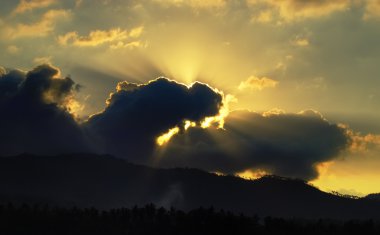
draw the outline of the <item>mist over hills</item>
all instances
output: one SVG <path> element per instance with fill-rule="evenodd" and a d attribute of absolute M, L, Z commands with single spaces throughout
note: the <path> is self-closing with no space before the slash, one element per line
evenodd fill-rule
<path fill-rule="evenodd" d="M 0 202 L 5 203 L 10 202 L 17 203 L 35 203 L 62 206 L 95 207 L 99 209 L 107 209 L 124 207 L 141 206 L 150 203 L 168 208 L 173 207 L 184 210 L 190 210 L 195 208 L 212 206 L 216 208 L 249 215 L 309 218 L 366 219 L 371 218 L 380 219 L 380 202 L 376 200 L 370 200 L 366 198 L 355 199 L 342 197 L 324 192 L 300 180 L 272 176 L 268 176 L 255 180 L 246 180 L 232 176 L 220 176 L 195 169 L 178 168 L 172 169 L 158 169 L 129 163 L 124 160 L 107 155 L 77 154 L 53 156 L 40 156 L 24 154 L 17 156 L 0 158 Z"/>

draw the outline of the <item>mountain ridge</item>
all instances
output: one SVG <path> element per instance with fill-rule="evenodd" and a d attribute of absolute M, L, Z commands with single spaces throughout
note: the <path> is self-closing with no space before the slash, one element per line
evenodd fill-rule
<path fill-rule="evenodd" d="M 190 210 L 201 206 L 206 207 L 212 206 L 218 209 L 223 209 L 250 215 L 310 218 L 327 218 L 350 219 L 380 218 L 380 202 L 366 198 L 354 199 L 342 197 L 324 192 L 300 180 L 290 179 L 282 177 L 268 176 L 255 180 L 247 180 L 232 176 L 219 176 L 196 169 L 184 168 L 161 169 L 134 164 L 108 155 L 78 154 L 51 156 L 40 156 L 24 154 L 15 157 L 0 157 L 0 202 L 29 203 L 46 203 L 61 206 L 95 207 L 102 209 L 129 207 L 151 203 L 168 208 L 173 207 L 185 210 Z"/>

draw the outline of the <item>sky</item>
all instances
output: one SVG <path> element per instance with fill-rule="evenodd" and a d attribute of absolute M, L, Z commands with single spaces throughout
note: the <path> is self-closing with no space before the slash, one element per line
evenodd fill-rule
<path fill-rule="evenodd" d="M 322 189 L 361 196 L 373 192 L 380 192 L 380 96 L 380 46 L 380 0 L 229 0 L 20 0 L 2 0 L 0 10 L 0 93 L 1 122 L 3 146 L 2 156 L 27 152 L 48 154 L 72 151 L 89 151 L 113 154 L 135 162 L 162 167 L 194 167 L 225 174 L 235 174 L 249 178 L 268 173 L 301 178 Z"/>

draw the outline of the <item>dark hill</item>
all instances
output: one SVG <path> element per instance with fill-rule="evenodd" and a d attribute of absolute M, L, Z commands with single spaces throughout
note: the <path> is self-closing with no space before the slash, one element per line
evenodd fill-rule
<path fill-rule="evenodd" d="M 15 203 L 46 203 L 62 206 L 96 207 L 103 209 L 125 207 L 153 203 L 159 206 L 172 207 L 187 210 L 196 208 L 214 206 L 215 208 L 245 213 L 249 215 L 292 217 L 317 218 L 339 218 L 343 219 L 360 218 L 380 218 L 380 203 L 374 200 L 345 198 L 323 192 L 299 180 L 293 180 L 279 177 L 269 176 L 257 180 L 251 181 L 231 176 L 219 176 L 194 169 L 157 169 L 131 164 L 126 161 L 107 156 L 83 154 L 46 157 L 27 155 L 12 157 L 0 158 L 0 200 L 4 203 L 11 201 Z"/>
<path fill-rule="evenodd" d="M 365 197 L 366 199 L 375 200 L 379 201 L 380 203 L 380 193 L 372 193 L 374 194 L 369 194 L 366 196 Z"/>

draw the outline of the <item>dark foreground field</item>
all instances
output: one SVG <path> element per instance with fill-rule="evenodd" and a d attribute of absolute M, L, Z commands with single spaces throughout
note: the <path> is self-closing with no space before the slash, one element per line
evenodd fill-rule
<path fill-rule="evenodd" d="M 0 207 L 0 228 L 1 234 L 23 234 L 27 235 L 34 234 L 48 235 L 57 234 L 68 234 L 72 235 L 81 234 L 90 234 L 94 235 L 101 234 L 107 235 L 120 234 L 213 234 L 219 235 L 224 234 L 380 234 L 380 222 L 371 220 L 351 220 L 343 221 L 322 219 L 316 220 L 284 219 L 269 217 L 261 218 L 254 216 L 239 215 L 221 210 L 217 211 L 212 208 L 201 208 L 185 212 L 174 209 L 167 210 L 163 208 L 157 208 L 152 204 L 142 207 L 135 207 L 131 209 L 124 208 L 105 211 L 100 211 L 93 208 L 89 209 L 69 208 L 53 208 L 43 205 L 27 206 L 29 205 L 15 206 L 9 204 Z"/>

